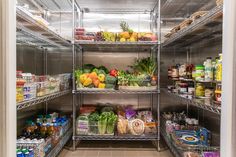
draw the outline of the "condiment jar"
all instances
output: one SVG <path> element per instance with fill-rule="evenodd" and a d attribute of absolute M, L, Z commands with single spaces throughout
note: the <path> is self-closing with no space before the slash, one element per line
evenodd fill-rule
<path fill-rule="evenodd" d="M 198 83 L 196 84 L 195 95 L 197 97 L 204 97 L 205 93 L 205 89 L 203 84 L 202 83 Z"/>
<path fill-rule="evenodd" d="M 204 76 L 205 78 L 204 71 L 204 66 L 202 65 L 196 65 L 195 68 L 195 80 L 198 81 L 204 81 Z"/>
<path fill-rule="evenodd" d="M 206 88 L 205 91 L 205 97 L 212 97 L 213 95 L 213 89 L 209 88 Z"/>
<path fill-rule="evenodd" d="M 222 92 L 221 88 L 221 84 L 217 84 L 215 92 L 215 99 L 217 102 L 221 102 L 221 96 Z"/>
<path fill-rule="evenodd" d="M 186 83 L 181 83 L 179 84 L 180 88 L 180 93 L 187 93 L 188 84 Z"/>
<path fill-rule="evenodd" d="M 176 66 L 172 68 L 172 72 L 171 76 L 173 79 L 177 79 L 179 76 L 179 71 L 177 66 Z"/>

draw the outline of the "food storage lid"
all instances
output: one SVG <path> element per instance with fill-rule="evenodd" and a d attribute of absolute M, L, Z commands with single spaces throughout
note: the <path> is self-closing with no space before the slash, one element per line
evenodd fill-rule
<path fill-rule="evenodd" d="M 222 91 L 218 90 L 215 90 L 215 94 L 222 94 Z"/>
<path fill-rule="evenodd" d="M 202 65 L 196 65 L 195 68 L 197 70 L 204 70 L 204 66 Z"/>

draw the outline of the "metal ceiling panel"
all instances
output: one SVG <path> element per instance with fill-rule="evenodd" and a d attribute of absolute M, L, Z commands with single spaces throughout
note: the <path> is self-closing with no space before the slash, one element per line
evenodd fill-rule
<path fill-rule="evenodd" d="M 113 10 L 114 11 L 121 11 L 119 12 L 126 11 L 146 11 L 144 10 L 150 11 L 153 9 L 157 2 L 157 0 L 144 0 L 146 1 L 140 0 L 76 0 L 76 1 L 82 9 L 83 8 L 88 8 L 90 12 L 104 12 Z"/>
<path fill-rule="evenodd" d="M 208 10 L 214 7 L 215 5 L 215 0 L 166 0 L 166 2 L 162 4 L 161 8 L 161 12 L 162 16 L 167 17 L 187 17 L 193 13 L 199 10 Z M 203 7 L 206 6 L 208 7 Z"/>

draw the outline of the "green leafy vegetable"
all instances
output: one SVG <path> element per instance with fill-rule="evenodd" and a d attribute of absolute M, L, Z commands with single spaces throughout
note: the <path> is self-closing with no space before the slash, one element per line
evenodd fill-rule
<path fill-rule="evenodd" d="M 110 114 L 110 112 L 105 112 L 101 113 L 101 114 L 99 118 L 98 125 L 99 134 L 104 135 L 106 133 L 107 121 L 108 118 Z"/>
<path fill-rule="evenodd" d="M 109 71 L 105 66 L 99 66 L 98 68 L 99 70 L 103 70 L 106 74 L 110 72 Z"/>
<path fill-rule="evenodd" d="M 147 58 L 137 59 L 134 64 L 134 65 L 130 67 L 137 73 L 148 74 L 148 75 L 153 76 L 157 68 L 157 65 L 154 59 L 150 57 Z"/>
<path fill-rule="evenodd" d="M 98 124 L 99 116 L 98 112 L 94 112 L 92 113 L 88 116 L 89 122 L 89 133 L 92 134 L 98 134 Z"/>
<path fill-rule="evenodd" d="M 107 126 L 106 131 L 107 129 L 107 134 L 113 134 L 114 132 L 115 125 L 117 121 L 118 117 L 117 119 L 117 115 L 116 115 L 112 112 L 110 112 L 110 114 L 107 120 Z"/>

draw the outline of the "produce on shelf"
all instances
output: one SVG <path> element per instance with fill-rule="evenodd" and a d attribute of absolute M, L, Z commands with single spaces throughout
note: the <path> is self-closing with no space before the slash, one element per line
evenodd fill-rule
<path fill-rule="evenodd" d="M 112 105 L 107 103 L 105 107 L 103 104 L 99 104 L 101 105 L 96 105 L 96 107 L 92 106 L 86 106 L 86 105 L 80 109 L 80 115 L 77 119 L 77 127 L 76 125 L 78 135 L 116 135 L 115 131 L 117 130 L 119 135 L 145 135 L 156 134 L 156 129 L 157 125 L 154 119 L 153 120 L 152 112 L 148 109 L 135 110 L 130 106 L 125 107 L 119 106 L 115 108 L 107 105 Z"/>
<path fill-rule="evenodd" d="M 125 41 L 132 42 L 136 42 L 138 37 L 136 32 L 133 31 L 129 26 L 127 22 L 123 21 L 121 21 L 120 26 L 122 30 L 121 34 L 120 32 L 118 36 L 120 42 L 127 42 Z"/>
<path fill-rule="evenodd" d="M 101 31 L 94 33 L 96 32 L 86 32 L 84 28 L 76 28 L 75 31 L 75 39 L 80 40 L 97 41 L 118 42 L 129 42 L 146 41 L 150 41 L 154 42 L 157 41 L 157 37 L 154 33 L 148 32 L 134 32 L 129 26 L 127 22 L 121 20 L 120 25 L 122 32 L 117 32 Z"/>
<path fill-rule="evenodd" d="M 87 32 L 86 32 L 84 28 L 76 28 L 75 31 L 75 39 L 79 40 L 83 40 L 94 41 L 96 37 L 96 34 L 95 33 Z"/>
<path fill-rule="evenodd" d="M 113 112 L 113 108 L 111 107 L 103 107 L 100 111 L 97 107 L 97 111 L 91 110 L 88 109 L 88 107 L 84 107 L 87 109 L 87 112 L 82 111 L 84 112 L 80 112 L 80 116 L 77 119 L 77 134 L 80 135 L 114 135 L 114 129 L 117 122 L 117 115 Z"/>
<path fill-rule="evenodd" d="M 46 95 L 55 93 L 61 91 L 69 89 L 70 87 L 69 82 L 70 84 L 71 74 L 64 74 L 56 75 L 52 76 L 48 75 L 37 76 L 33 74 L 29 73 L 24 73 L 21 71 L 17 71 L 16 78 L 17 76 L 16 85 L 16 101 L 19 102 L 25 101 L 33 99 L 37 97 L 45 96 Z"/>
<path fill-rule="evenodd" d="M 118 134 L 122 135 L 126 135 L 130 134 L 135 135 L 142 135 L 155 134 L 157 130 L 156 129 L 157 125 L 153 118 L 152 113 L 150 110 L 146 109 L 139 110 L 135 110 L 131 107 L 133 106 L 128 106 L 124 108 L 120 107 L 118 111 L 118 119 L 117 128 Z"/>
<path fill-rule="evenodd" d="M 138 41 L 150 41 L 154 42 L 157 41 L 157 37 L 154 33 L 148 32 L 140 32 L 142 33 L 138 33 Z"/>
<path fill-rule="evenodd" d="M 144 58 L 136 60 L 134 64 L 131 66 L 130 66 L 133 71 L 132 73 L 128 72 L 120 71 L 118 73 L 118 82 L 119 88 L 124 89 L 128 89 L 124 87 L 128 87 L 134 88 L 141 87 L 155 87 L 157 84 L 157 78 L 155 75 L 155 71 L 156 73 L 157 66 L 154 60 L 150 57 L 146 58 Z"/>
<path fill-rule="evenodd" d="M 57 144 L 58 144 L 60 140 L 63 136 L 69 129 L 71 125 L 70 124 L 70 120 L 65 116 L 59 116 L 59 114 L 54 112 L 54 113 L 46 115 L 37 115 L 37 118 L 33 120 L 31 119 L 26 121 L 26 126 L 23 131 L 22 135 L 18 137 L 17 142 L 17 154 L 32 154 L 36 157 L 43 157 L 50 152 L 51 149 Z"/>
<path fill-rule="evenodd" d="M 88 64 L 84 65 L 82 69 L 75 70 L 75 74 L 77 82 L 77 87 L 78 89 L 87 88 L 111 89 L 115 89 L 116 86 L 119 85 L 119 89 L 141 89 L 142 87 L 146 89 L 155 89 L 157 84 L 157 78 L 155 75 L 157 66 L 155 61 L 150 57 L 146 58 L 144 58 L 136 60 L 134 64 L 130 66 L 132 72 L 119 70 L 115 69 L 111 69 L 110 71 L 105 67 L 104 66 L 96 67 L 92 64 Z"/>
<path fill-rule="evenodd" d="M 97 125 L 98 127 L 98 122 L 100 117 L 98 112 L 94 112 L 92 113 L 88 116 L 89 122 L 89 131 L 91 135 L 94 134 L 94 135 L 98 134 L 98 129 Z"/>
<path fill-rule="evenodd" d="M 116 33 L 110 32 L 102 32 L 102 36 L 105 41 L 115 42 L 116 40 Z"/>
<path fill-rule="evenodd" d="M 84 65 L 83 69 L 79 69 L 75 71 L 75 74 L 77 82 L 77 87 L 78 89 L 83 88 L 94 88 L 103 89 L 107 88 L 110 89 L 114 89 L 117 81 L 117 78 L 111 75 L 106 67 L 103 66 L 97 67 L 91 64 L 88 64 Z"/>

